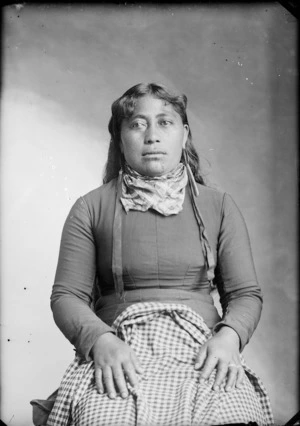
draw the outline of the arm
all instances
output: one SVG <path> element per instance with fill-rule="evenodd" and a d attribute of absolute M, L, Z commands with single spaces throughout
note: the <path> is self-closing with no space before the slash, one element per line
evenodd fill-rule
<path fill-rule="evenodd" d="M 87 205 L 84 199 L 80 198 L 74 204 L 65 222 L 62 234 L 58 263 L 51 298 L 51 306 L 53 313 L 55 322 L 65 336 L 75 347 L 78 353 L 88 361 L 91 360 L 90 352 L 98 337 L 107 332 L 112 331 L 112 329 L 97 317 L 91 308 L 93 300 L 92 301 L 93 288 L 96 276 L 96 271 L 95 248 L 90 217 Z"/>
<path fill-rule="evenodd" d="M 230 390 L 234 386 L 239 387 L 243 379 L 243 372 L 240 361 L 239 351 L 243 349 L 256 327 L 260 317 L 262 305 L 262 298 L 261 291 L 256 278 L 248 233 L 244 219 L 231 197 L 225 194 L 223 199 L 222 214 L 217 250 L 218 254 L 215 280 L 220 294 L 220 300 L 223 311 L 223 318 L 214 328 L 213 332 L 214 336 L 200 349 L 195 368 L 203 367 L 202 374 L 203 380 L 207 379 L 215 367 L 217 371 L 214 387 L 216 391 L 227 375 L 226 390 Z"/>
<path fill-rule="evenodd" d="M 91 307 L 93 302 L 93 291 L 96 274 L 96 249 L 94 240 L 91 220 L 87 204 L 81 197 L 73 206 L 67 218 L 63 229 L 58 264 L 51 299 L 51 305 L 55 321 L 57 325 L 63 333 L 76 348 L 77 352 L 88 361 L 93 359 L 95 367 L 95 374 L 96 386 L 99 393 L 103 393 L 105 388 L 110 398 L 115 398 L 117 388 L 120 392 L 122 397 L 126 398 L 128 394 L 126 376 L 133 387 L 139 382 L 136 373 L 141 373 L 141 367 L 135 354 L 129 346 L 112 333 L 113 329 L 106 324 L 97 317 Z"/>
<path fill-rule="evenodd" d="M 213 328 L 216 333 L 224 326 L 231 327 L 238 335 L 240 339 L 240 350 L 242 351 L 250 339 L 259 321 L 262 308 L 262 293 L 257 281 L 248 232 L 243 216 L 230 196 L 225 193 L 223 202 L 222 217 L 218 245 L 218 256 L 215 281 L 220 295 L 220 301 L 223 311 L 223 319 Z"/>

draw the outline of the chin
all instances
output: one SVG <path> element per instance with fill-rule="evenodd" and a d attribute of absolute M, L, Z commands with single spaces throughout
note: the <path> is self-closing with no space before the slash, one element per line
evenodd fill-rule
<path fill-rule="evenodd" d="M 160 168 L 148 168 L 150 169 L 145 169 L 140 173 L 146 176 L 153 177 L 158 177 L 164 175 L 165 173 L 164 169 Z"/>
<path fill-rule="evenodd" d="M 140 169 L 140 173 L 146 176 L 153 177 L 157 177 L 161 176 L 166 173 L 164 164 L 157 158 L 158 159 L 153 158 L 145 164 Z"/>

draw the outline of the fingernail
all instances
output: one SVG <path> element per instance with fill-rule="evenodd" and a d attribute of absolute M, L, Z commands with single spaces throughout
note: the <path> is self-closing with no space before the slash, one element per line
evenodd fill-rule
<path fill-rule="evenodd" d="M 229 392 L 233 389 L 231 387 L 227 387 L 226 390 L 228 392 Z"/>
<path fill-rule="evenodd" d="M 125 398 L 129 395 L 128 394 L 127 392 L 123 392 L 122 394 L 121 392 L 121 397 L 124 398 Z"/>
<path fill-rule="evenodd" d="M 197 369 L 199 369 L 200 368 L 200 364 L 198 363 L 196 363 L 194 368 Z"/>
<path fill-rule="evenodd" d="M 101 389 L 97 391 L 101 394 L 102 394 L 105 392 Z"/>
<path fill-rule="evenodd" d="M 110 398 L 113 399 L 116 397 L 115 393 L 111 392 L 109 395 Z"/>
<path fill-rule="evenodd" d="M 217 391 L 219 391 L 219 386 L 217 384 L 215 387 L 214 385 L 214 390 Z"/>
<path fill-rule="evenodd" d="M 204 384 L 205 383 L 205 379 L 203 378 L 200 379 L 200 384 Z"/>

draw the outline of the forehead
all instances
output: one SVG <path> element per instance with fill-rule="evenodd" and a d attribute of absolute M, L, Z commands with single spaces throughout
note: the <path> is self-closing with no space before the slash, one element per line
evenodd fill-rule
<path fill-rule="evenodd" d="M 135 101 L 134 109 L 133 110 L 132 117 L 139 114 L 146 115 L 171 114 L 179 117 L 179 115 L 174 109 L 173 105 L 164 100 L 154 97 L 150 95 L 146 95 L 139 98 Z"/>

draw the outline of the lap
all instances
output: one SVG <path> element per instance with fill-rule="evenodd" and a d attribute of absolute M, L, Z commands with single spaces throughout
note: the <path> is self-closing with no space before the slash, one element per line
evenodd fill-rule
<path fill-rule="evenodd" d="M 201 317 L 183 305 L 145 303 L 132 306 L 117 319 L 114 325 L 119 336 L 133 347 L 142 363 L 144 372 L 136 389 L 132 389 L 128 398 L 124 400 L 119 396 L 113 401 L 105 394 L 101 395 L 97 393 L 94 382 L 93 363 L 86 363 L 77 359 L 61 384 L 61 402 L 66 410 L 69 403 L 68 415 L 75 426 L 91 426 L 100 424 L 104 426 L 133 425 L 146 426 L 151 425 L 178 426 L 233 423 L 247 423 L 251 421 L 260 424 L 272 424 L 268 397 L 258 377 L 243 363 L 247 377 L 242 388 L 227 392 L 222 389 L 213 392 L 212 387 L 214 381 L 215 371 L 211 375 L 207 383 L 199 384 L 199 371 L 194 370 L 194 360 L 199 348 L 210 336 L 210 331 Z M 52 420 L 59 416 L 59 402 L 48 420 L 48 426 L 58 426 L 69 424 Z"/>

